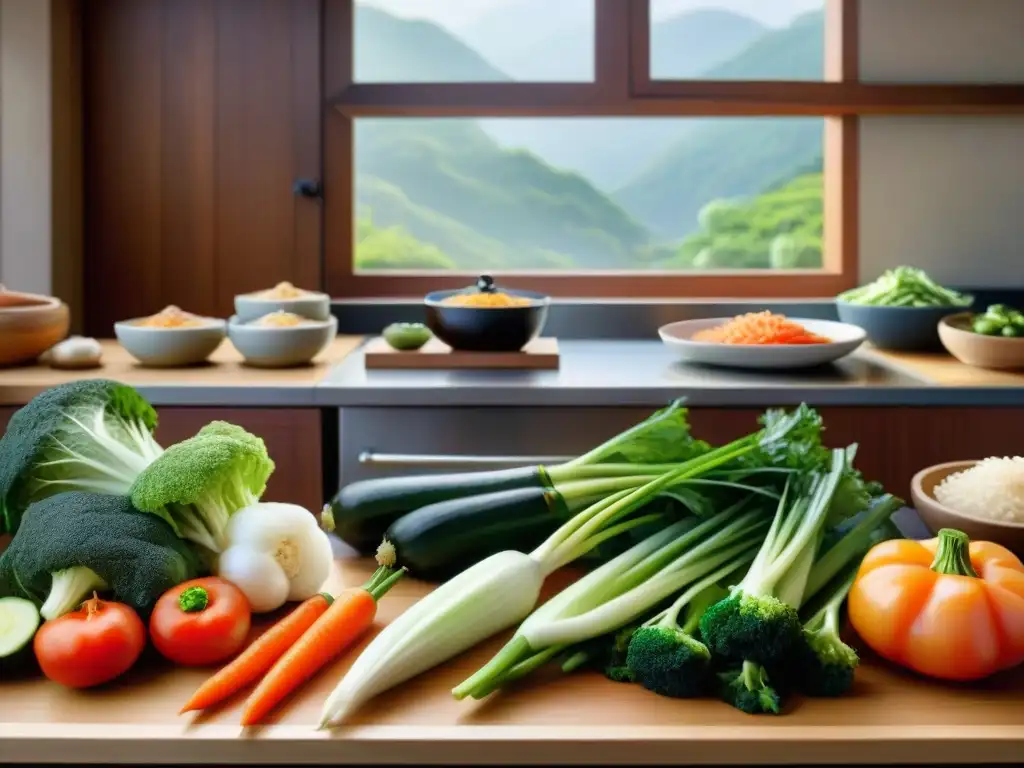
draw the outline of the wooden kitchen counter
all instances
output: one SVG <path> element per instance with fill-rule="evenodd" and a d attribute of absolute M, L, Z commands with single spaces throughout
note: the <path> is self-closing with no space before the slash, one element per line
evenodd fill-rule
<path fill-rule="evenodd" d="M 363 342 L 362 336 L 340 336 L 308 366 L 280 369 L 267 369 L 248 367 L 227 338 L 205 365 L 177 368 L 148 368 L 138 364 L 116 341 L 102 340 L 103 350 L 102 366 L 95 369 L 76 371 L 60 370 L 40 365 L 0 369 L 0 405 L 22 405 L 45 389 L 71 380 L 87 378 L 109 378 L 134 386 L 142 390 L 155 387 L 236 389 L 263 389 L 307 390 L 311 393 L 331 368 L 341 362 Z"/>
<path fill-rule="evenodd" d="M 1024 371 L 1003 371 L 983 369 L 964 364 L 945 352 L 925 353 L 890 352 L 871 348 L 872 354 L 896 366 L 923 377 L 939 386 L 954 387 L 1007 387 L 1024 388 Z"/>
<path fill-rule="evenodd" d="M 449 690 L 485 661 L 499 644 L 495 641 L 370 702 L 348 727 L 332 732 L 315 731 L 322 702 L 355 656 L 352 652 L 316 678 L 282 709 L 277 722 L 247 734 L 236 726 L 241 698 L 205 720 L 175 714 L 205 676 L 203 672 L 166 668 L 154 663 L 134 671 L 114 688 L 75 693 L 42 680 L 0 683 L 0 751 L 3 763 L 263 764 L 444 763 L 503 764 L 677 764 L 972 763 L 1019 762 L 1024 754 L 1024 669 L 1002 677 L 1001 681 L 970 687 L 949 686 L 918 679 L 871 658 L 864 658 L 853 694 L 839 700 L 795 701 L 786 715 L 751 717 L 714 700 L 680 701 L 658 697 L 636 686 L 615 684 L 594 673 L 559 676 L 539 686 L 535 680 L 481 703 L 453 701 Z M 429 590 L 426 585 L 410 580 L 398 584 L 381 603 L 378 622 L 386 622 Z M 342 561 L 330 587 L 361 584 L 371 570 L 362 562 Z"/>

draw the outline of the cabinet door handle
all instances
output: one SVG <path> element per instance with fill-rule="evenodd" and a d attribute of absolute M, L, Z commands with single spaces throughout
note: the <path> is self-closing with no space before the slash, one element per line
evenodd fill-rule
<path fill-rule="evenodd" d="M 322 187 L 320 183 L 317 179 L 301 178 L 295 181 L 293 185 L 293 195 L 314 199 L 321 198 L 323 194 Z"/>
<path fill-rule="evenodd" d="M 466 468 L 481 467 L 520 466 L 538 464 L 556 464 L 571 460 L 573 456 L 478 456 L 438 454 L 434 455 L 383 453 L 366 450 L 359 454 L 358 460 L 361 465 L 376 466 L 439 468 L 444 467 Z"/>

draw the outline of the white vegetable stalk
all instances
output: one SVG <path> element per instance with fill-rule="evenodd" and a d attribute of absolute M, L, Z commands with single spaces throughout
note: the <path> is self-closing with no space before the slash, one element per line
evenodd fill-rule
<path fill-rule="evenodd" d="M 84 566 L 75 566 L 52 573 L 51 587 L 46 600 L 40 608 L 40 615 L 46 620 L 55 619 L 76 609 L 93 591 L 103 591 L 109 588 L 105 580 L 89 568 Z"/>
<path fill-rule="evenodd" d="M 452 691 L 456 698 L 482 698 L 502 684 L 513 670 L 540 652 L 545 661 L 551 649 L 586 641 L 624 626 L 680 590 L 724 565 L 745 565 L 752 560 L 768 526 L 759 511 L 740 514 L 741 503 L 691 527 L 685 520 L 649 537 L 561 592 L 538 609 L 526 619 L 506 645 L 483 667 Z"/>
<path fill-rule="evenodd" d="M 229 544 L 219 557 L 216 570 L 219 576 L 235 584 L 245 595 L 253 611 L 259 613 L 275 610 L 287 602 L 304 600 L 319 592 L 329 576 L 334 556 L 328 536 L 319 528 L 316 517 L 305 508 L 292 504 L 261 502 L 240 509 L 226 522 L 226 537 Z"/>
<path fill-rule="evenodd" d="M 685 463 L 638 488 L 616 493 L 577 514 L 531 554 L 508 551 L 491 556 L 446 582 L 393 621 L 371 642 L 325 702 L 319 727 L 334 726 L 369 699 L 448 660 L 493 635 L 524 620 L 536 606 L 546 576 L 582 556 L 606 539 L 659 518 L 656 514 L 620 522 L 666 488 L 725 463 L 755 447 L 756 441 L 746 438 Z"/>

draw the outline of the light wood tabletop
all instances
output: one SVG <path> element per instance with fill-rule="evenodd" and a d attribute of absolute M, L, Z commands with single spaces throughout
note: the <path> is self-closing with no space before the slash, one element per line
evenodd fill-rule
<path fill-rule="evenodd" d="M 923 377 L 937 385 L 949 387 L 1009 387 L 1024 388 L 1024 371 L 1005 371 L 984 369 L 964 364 L 945 352 L 922 353 L 891 352 L 870 348 L 871 354 Z"/>
<path fill-rule="evenodd" d="M 256 387 L 312 388 L 326 376 L 331 367 L 338 364 L 362 343 L 363 336 L 340 336 L 308 366 L 278 369 L 256 368 L 245 365 L 242 357 L 227 338 L 204 365 L 175 368 L 151 368 L 140 365 L 114 340 L 102 340 L 103 354 L 101 367 L 87 370 L 61 370 L 42 365 L 27 366 L 0 370 L 0 405 L 22 405 L 43 390 L 71 380 L 90 378 L 109 378 L 135 386 Z"/>
<path fill-rule="evenodd" d="M 179 708 L 207 674 L 203 671 L 172 669 L 155 662 L 141 664 L 117 685 L 78 693 L 40 679 L 0 683 L 0 748 L 3 763 L 264 764 L 364 763 L 453 764 L 834 764 L 1018 763 L 1024 755 L 1024 668 L 977 686 L 952 686 L 920 679 L 865 656 L 852 694 L 841 699 L 795 701 L 783 716 L 750 717 L 714 700 L 684 701 L 661 698 L 636 686 L 617 684 L 591 673 L 543 675 L 480 703 L 454 702 L 449 690 L 490 657 L 504 638 L 499 638 L 370 702 L 347 726 L 332 732 L 315 731 L 322 703 L 366 641 L 315 678 L 282 708 L 273 723 L 245 734 L 236 724 L 243 697 L 238 697 L 208 717 L 178 716 Z M 410 579 L 397 585 L 381 603 L 378 624 L 389 621 L 430 589 L 427 585 Z M 362 583 L 371 571 L 365 562 L 341 560 L 329 586 L 334 589 Z"/>

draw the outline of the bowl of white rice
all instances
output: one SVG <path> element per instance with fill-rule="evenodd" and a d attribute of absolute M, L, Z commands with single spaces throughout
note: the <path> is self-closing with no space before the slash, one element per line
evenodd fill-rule
<path fill-rule="evenodd" d="M 1024 555 L 1024 457 L 992 457 L 977 461 L 952 462 L 929 467 L 914 475 L 911 486 L 912 497 L 918 513 L 925 525 L 934 533 L 943 528 L 957 528 L 975 540 L 991 541 L 1002 545 L 1019 555 Z"/>

